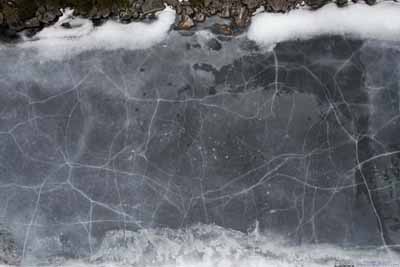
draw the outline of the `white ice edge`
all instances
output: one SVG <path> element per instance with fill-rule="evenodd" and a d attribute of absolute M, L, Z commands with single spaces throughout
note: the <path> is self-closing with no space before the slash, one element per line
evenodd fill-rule
<path fill-rule="evenodd" d="M 109 50 L 124 49 L 133 50 L 149 48 L 165 39 L 171 27 L 175 20 L 175 12 L 171 7 L 167 7 L 157 14 L 157 19 L 151 23 L 139 22 L 134 22 L 127 24 L 123 24 L 113 21 L 109 21 L 98 27 L 94 27 L 93 23 L 88 19 L 76 18 L 72 17 L 72 10 L 65 10 L 63 15 L 55 25 L 45 28 L 30 39 L 25 37 L 25 41 L 19 44 L 19 48 L 37 49 L 38 56 L 43 59 L 51 59 L 56 60 L 75 55 L 85 51 L 97 49 Z M 71 29 L 67 29 L 61 25 L 67 22 L 73 27 Z"/>
<path fill-rule="evenodd" d="M 329 34 L 336 35 L 346 35 L 356 38 L 400 41 L 400 4 L 392 2 L 381 2 L 371 7 L 363 3 L 350 4 L 346 7 L 340 8 L 332 3 L 314 11 L 304 8 L 297 9 L 285 14 L 265 13 L 256 13 L 246 34 L 248 38 L 263 46 L 272 48 L 274 44 L 285 41 L 300 39 L 308 39 L 316 36 Z M 64 14 L 55 25 L 45 28 L 32 38 L 27 38 L 17 46 L 21 48 L 36 49 L 38 58 L 42 60 L 60 60 L 86 51 L 98 49 L 109 50 L 124 49 L 133 50 L 149 48 L 163 41 L 167 36 L 176 16 L 175 12 L 172 8 L 168 7 L 157 14 L 157 20 L 151 23 L 135 22 L 128 24 L 123 24 L 113 21 L 108 21 L 100 27 L 95 27 L 90 20 L 73 17 L 72 10 L 64 10 Z M 61 25 L 67 21 L 73 29 L 67 29 Z"/>
<path fill-rule="evenodd" d="M 136 232 L 124 231 L 111 231 L 107 233 L 98 251 L 86 260 L 62 260 L 57 264 L 48 264 L 37 263 L 33 260 L 26 259 L 23 266 L 36 267 L 125 267 L 267 267 L 331 267 L 341 263 L 353 264 L 357 266 L 383 266 L 400 267 L 400 259 L 397 254 L 379 249 L 346 249 L 326 244 L 305 244 L 301 246 L 294 246 L 288 245 L 283 237 L 275 234 L 260 233 L 257 227 L 251 233 L 244 233 L 214 225 L 204 225 L 198 224 L 185 229 L 143 229 Z M 36 245 L 56 247 L 60 246 L 58 238 Z"/>
<path fill-rule="evenodd" d="M 350 4 L 344 8 L 339 8 L 333 3 L 328 4 L 317 10 L 310 10 L 306 8 L 297 9 L 285 14 L 267 13 L 261 13 L 254 16 L 248 31 L 247 37 L 261 45 L 266 46 L 270 46 L 280 42 L 299 39 L 303 40 L 322 35 L 345 35 L 356 38 L 365 39 L 374 39 L 390 41 L 396 41 L 400 40 L 400 4 L 393 2 L 382 2 L 373 6 L 369 6 L 363 3 Z"/>

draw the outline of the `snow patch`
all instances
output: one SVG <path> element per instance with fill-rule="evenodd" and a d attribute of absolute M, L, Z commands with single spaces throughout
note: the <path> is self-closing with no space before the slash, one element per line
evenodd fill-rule
<path fill-rule="evenodd" d="M 171 27 L 175 20 L 175 12 L 170 7 L 166 7 L 165 9 L 157 14 L 157 18 L 153 23 L 139 22 L 134 22 L 127 24 L 123 24 L 113 21 L 109 21 L 98 27 L 94 27 L 93 23 L 87 19 L 73 17 L 72 10 L 67 9 L 55 25 L 46 28 L 41 31 L 31 38 L 25 38 L 25 42 L 18 45 L 22 48 L 36 49 L 40 58 L 57 60 L 72 56 L 88 50 L 99 49 L 109 50 L 124 49 L 133 50 L 150 48 L 152 46 L 163 41 L 166 37 Z M 69 23 L 68 27 L 64 26 Z"/>
<path fill-rule="evenodd" d="M 317 10 L 310 10 L 306 8 L 297 9 L 285 14 L 267 13 L 261 13 L 254 16 L 247 34 L 248 38 L 264 46 L 271 46 L 277 43 L 290 40 L 303 39 L 308 39 L 316 36 L 325 35 L 346 35 L 353 38 L 368 39 L 375 39 L 393 41 L 400 40 L 400 4 L 392 2 L 383 2 L 373 6 L 369 6 L 363 3 L 350 4 L 344 8 L 339 8 L 333 3 L 327 5 Z"/>

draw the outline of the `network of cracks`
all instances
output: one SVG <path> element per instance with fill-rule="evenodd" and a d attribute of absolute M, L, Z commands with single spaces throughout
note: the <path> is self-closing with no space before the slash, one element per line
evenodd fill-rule
<path fill-rule="evenodd" d="M 398 134 L 400 129 L 399 68 L 400 52 L 397 45 L 386 42 L 350 40 L 343 37 L 323 37 L 306 41 L 284 42 L 267 51 L 242 38 L 219 37 L 198 32 L 188 36 L 174 35 L 161 44 L 146 50 L 88 51 L 64 60 L 41 60 L 34 50 L 7 48 L 0 51 L 0 212 L 0 218 L 13 234 L 21 257 L 62 255 L 70 257 L 83 257 L 95 253 L 106 233 L 112 230 L 135 231 L 148 228 L 182 229 L 197 223 L 217 225 L 247 233 L 257 221 L 261 230 L 283 236 L 298 245 L 327 243 L 345 246 L 396 248 L 400 241 L 400 141 Z"/>

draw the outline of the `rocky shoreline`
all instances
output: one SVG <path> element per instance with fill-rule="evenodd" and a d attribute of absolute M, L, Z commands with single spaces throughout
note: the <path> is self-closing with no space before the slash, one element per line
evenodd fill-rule
<path fill-rule="evenodd" d="M 29 0 L 0 0 L 0 36 L 16 37 L 18 32 L 25 30 L 33 33 L 55 22 L 62 14 L 61 9 L 69 7 L 74 9 L 74 14 L 83 17 L 88 18 L 99 24 L 103 21 L 109 19 L 114 19 L 124 23 L 154 18 L 155 12 L 162 10 L 168 5 L 174 8 L 180 17 L 179 21 L 176 25 L 178 29 L 186 30 L 192 28 L 198 23 L 205 21 L 207 17 L 216 16 L 232 20 L 230 26 L 223 30 L 226 34 L 231 34 L 233 28 L 245 28 L 249 23 L 252 15 L 257 9 L 261 7 L 268 12 L 287 12 L 300 6 L 306 5 L 313 9 L 318 9 L 332 0 L 275 0 L 191 0 L 187 1 L 171 0 L 39 0 L 35 1 Z M 348 0 L 334 0 L 338 7 L 342 7 L 348 5 Z M 363 0 L 369 5 L 375 4 L 377 0 Z"/>

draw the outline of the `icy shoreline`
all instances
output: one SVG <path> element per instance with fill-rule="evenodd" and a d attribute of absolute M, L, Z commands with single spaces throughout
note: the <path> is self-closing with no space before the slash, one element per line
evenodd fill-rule
<path fill-rule="evenodd" d="M 25 259 L 22 266 L 81 267 L 103 266 L 108 267 L 122 267 L 126 266 L 139 267 L 237 267 L 241 266 L 256 267 L 296 267 L 300 266 L 319 267 L 330 267 L 338 263 L 347 264 L 354 264 L 358 266 L 367 266 L 374 262 L 383 266 L 400 267 L 398 255 L 389 252 L 384 248 L 371 250 L 367 249 L 347 249 L 324 244 L 307 245 L 299 246 L 288 245 L 283 238 L 276 235 L 260 233 L 257 228 L 248 234 L 213 225 L 205 225 L 199 224 L 188 228 L 175 230 L 171 229 L 143 229 L 137 232 L 123 231 L 112 231 L 107 234 L 98 251 L 86 260 L 71 260 L 59 258 L 53 259 L 51 263 L 47 263 L 33 259 Z M 58 244 L 48 244 L 54 246 Z"/>
<path fill-rule="evenodd" d="M 314 12 L 304 7 L 285 14 L 261 12 L 255 15 L 248 30 L 239 36 L 239 38 L 245 37 L 261 46 L 272 47 L 277 43 L 299 39 L 304 40 L 323 35 L 343 35 L 349 38 L 365 40 L 372 39 L 390 41 L 400 41 L 400 5 L 389 2 L 384 2 L 371 7 L 363 3 L 351 4 L 346 7 L 338 8 L 333 4 L 328 4 Z M 141 22 L 133 22 L 129 24 L 125 24 L 109 21 L 96 28 L 91 20 L 73 16 L 73 10 L 65 10 L 63 16 L 53 25 L 42 30 L 32 37 L 25 37 L 23 41 L 16 44 L 20 48 L 37 50 L 38 54 L 46 60 L 50 59 L 55 60 L 73 56 L 86 51 L 99 49 L 104 50 L 110 50 L 125 49 L 129 50 L 146 49 L 160 43 L 168 37 L 176 19 L 176 11 L 168 7 L 156 15 L 157 19 L 149 23 Z M 66 29 L 65 24 L 71 26 Z M 368 16 L 368 20 L 363 19 Z"/>

